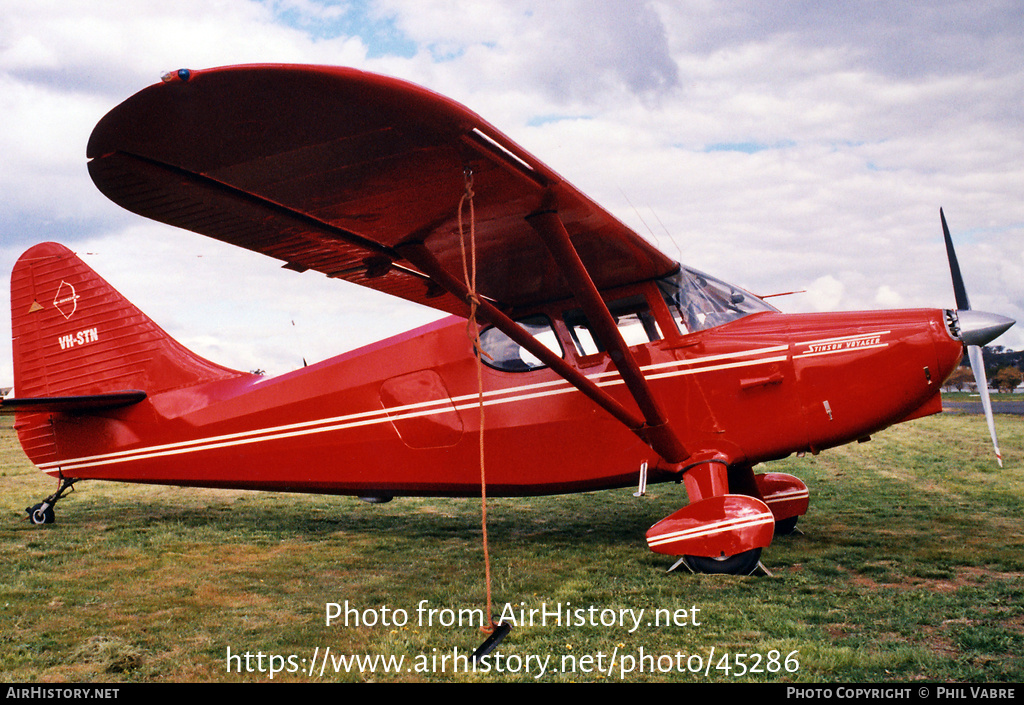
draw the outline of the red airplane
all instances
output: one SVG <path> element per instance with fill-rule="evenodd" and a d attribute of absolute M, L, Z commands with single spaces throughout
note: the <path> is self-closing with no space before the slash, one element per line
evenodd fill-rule
<path fill-rule="evenodd" d="M 20 258 L 11 277 L 16 396 L 3 400 L 0 411 L 17 414 L 15 428 L 30 461 L 61 482 L 56 493 L 28 510 L 31 522 L 52 523 L 55 503 L 81 479 L 355 495 L 378 503 L 400 495 L 465 496 L 481 494 L 480 442 L 486 446 L 486 492 L 493 496 L 553 494 L 682 481 L 690 503 L 646 532 L 651 551 L 680 556 L 694 571 L 750 574 L 774 535 L 790 532 L 808 506 L 808 488 L 793 475 L 753 472 L 758 463 L 863 439 L 893 424 L 941 411 L 940 386 L 958 364 L 965 345 L 977 349 L 1014 323 L 1009 318 L 970 311 L 944 222 L 959 310 L 916 310 L 787 315 L 744 290 L 682 265 L 665 256 L 481 118 L 451 100 L 402 81 L 343 68 L 265 65 L 176 72 L 117 106 L 96 126 L 88 146 L 90 175 L 103 194 L 135 213 L 275 257 L 296 272 L 312 270 L 448 312 L 453 317 L 275 378 L 227 369 L 188 352 L 62 245 L 38 244 Z"/>

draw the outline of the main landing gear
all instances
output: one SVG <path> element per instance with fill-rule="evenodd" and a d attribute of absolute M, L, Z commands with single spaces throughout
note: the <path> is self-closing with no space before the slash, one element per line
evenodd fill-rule
<path fill-rule="evenodd" d="M 780 473 L 754 474 L 749 467 L 729 467 L 722 461 L 712 460 L 687 469 L 683 477 L 691 503 L 653 526 L 647 532 L 648 547 L 655 552 L 682 557 L 670 570 L 684 563 L 694 573 L 749 575 L 760 567 L 761 550 L 770 544 L 774 536 L 791 533 L 795 528 L 797 518 L 807 511 L 809 496 L 806 485 L 796 477 Z"/>
<path fill-rule="evenodd" d="M 40 503 L 26 508 L 29 520 L 33 524 L 39 525 L 55 523 L 55 513 L 54 509 L 56 502 L 64 496 L 66 492 L 72 489 L 74 483 L 78 481 L 77 478 L 61 478 L 61 482 L 57 492 L 49 496 Z"/>
<path fill-rule="evenodd" d="M 693 556 L 684 556 L 683 561 L 691 571 L 696 573 L 713 574 L 725 574 L 746 576 L 754 573 L 760 565 L 761 548 L 757 548 L 730 556 L 713 557 Z"/>

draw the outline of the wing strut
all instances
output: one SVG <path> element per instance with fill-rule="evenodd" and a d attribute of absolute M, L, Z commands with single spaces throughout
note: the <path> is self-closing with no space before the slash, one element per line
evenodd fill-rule
<path fill-rule="evenodd" d="M 477 314 L 531 353 L 635 433 L 668 462 L 677 464 L 690 456 L 678 439 L 653 396 L 635 360 L 622 339 L 603 301 L 597 292 L 600 307 L 615 336 L 605 335 L 603 328 L 598 328 L 598 334 L 604 340 L 618 339 L 618 343 L 611 343 L 612 357 L 642 413 L 638 414 L 625 407 L 578 370 L 545 346 L 486 299 L 480 300 Z M 424 244 L 419 242 L 410 242 L 395 247 L 399 254 L 451 294 L 468 303 L 469 293 L 465 284 L 448 273 Z M 582 270 L 582 275 L 596 294 L 596 288 L 569 242 L 568 246 Z M 583 295 L 585 311 L 592 322 L 603 318 L 590 312 L 591 305 Z M 558 227 L 565 232 L 556 215 L 552 214 Z"/>
<path fill-rule="evenodd" d="M 670 426 L 668 418 L 653 394 L 635 358 L 625 342 L 614 319 L 571 241 L 570 237 L 556 211 L 548 210 L 531 215 L 526 219 L 544 241 L 579 300 L 584 312 L 600 339 L 608 349 L 611 358 L 644 417 L 646 424 L 640 433 L 666 461 L 676 463 L 684 461 L 689 455 Z"/>
<path fill-rule="evenodd" d="M 641 434 L 645 427 L 644 418 L 626 408 L 579 371 L 545 346 L 486 299 L 480 299 L 478 315 L 489 322 L 548 366 L 634 432 Z M 402 257 L 410 262 L 444 289 L 464 302 L 468 302 L 469 293 L 465 284 L 447 272 L 423 243 L 407 243 L 396 247 Z"/>

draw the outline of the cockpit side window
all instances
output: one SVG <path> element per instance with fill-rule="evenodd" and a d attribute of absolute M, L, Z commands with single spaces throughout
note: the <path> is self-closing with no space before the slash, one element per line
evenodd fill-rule
<path fill-rule="evenodd" d="M 495 327 L 488 327 L 480 333 L 481 350 L 485 353 L 482 358 L 485 364 L 496 369 L 509 372 L 524 372 L 544 368 L 544 364 L 527 350 Z M 518 318 L 517 323 L 546 347 L 562 357 L 563 351 L 549 318 L 541 314 Z"/>
<path fill-rule="evenodd" d="M 720 325 L 754 313 L 777 310 L 753 294 L 692 269 L 683 267 L 676 274 L 657 281 L 658 288 L 672 318 L 683 335 Z M 650 289 L 651 300 L 643 293 L 630 293 L 605 302 L 626 345 L 630 347 L 648 344 L 665 338 L 666 328 L 670 338 L 676 335 L 654 290 Z M 481 331 L 480 338 L 483 362 L 491 368 L 507 372 L 526 372 L 547 367 L 544 363 L 526 349 L 492 325 Z M 573 351 L 578 362 L 607 350 L 581 308 L 563 310 L 558 330 L 568 336 L 563 343 Z M 565 351 L 551 319 L 542 312 L 516 319 L 516 323 L 551 351 L 564 358 Z M 620 292 L 637 292 L 641 287 L 630 287 Z M 657 314 L 652 309 L 652 302 L 657 305 Z"/>

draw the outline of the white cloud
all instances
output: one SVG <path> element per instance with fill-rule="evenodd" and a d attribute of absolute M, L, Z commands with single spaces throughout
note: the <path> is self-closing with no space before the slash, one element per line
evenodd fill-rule
<path fill-rule="evenodd" d="M 903 297 L 889 285 L 883 285 L 878 288 L 875 298 L 875 303 L 882 308 L 899 308 L 903 307 Z"/>
<path fill-rule="evenodd" d="M 825 275 L 814 280 L 807 289 L 807 296 L 814 311 L 825 312 L 839 310 L 843 305 L 844 284 L 831 275 Z"/>
<path fill-rule="evenodd" d="M 410 322 L 390 302 L 366 303 L 321 277 L 258 269 L 252 255 L 224 250 L 198 268 L 199 236 L 151 228 L 103 199 L 85 171 L 84 144 L 101 114 L 169 69 L 267 61 L 349 65 L 408 78 L 467 104 L 667 252 L 754 291 L 770 293 L 806 288 L 810 293 L 775 301 L 788 311 L 952 304 L 937 211 L 945 206 L 974 305 L 1024 319 L 1024 212 L 1018 190 L 1024 181 L 1023 72 L 1024 18 L 999 2 L 886 5 L 855 3 L 841 5 L 698 2 L 463 2 L 447 1 L 181 0 L 173 4 L 10 0 L 0 18 L 0 110 L 6 121 L 0 137 L 0 182 L 6 205 L 0 216 L 0 266 L 8 271 L 19 252 L 39 240 L 102 244 L 105 255 L 94 263 L 101 274 L 125 272 L 126 285 L 158 322 L 202 346 L 220 340 L 209 356 L 233 366 L 288 367 L 292 345 L 269 342 L 296 312 L 322 311 L 325 319 L 303 342 L 311 359 L 347 347 L 353 331 L 365 339 L 396 331 Z M 188 272 L 206 287 L 200 296 L 183 293 L 173 309 L 159 303 L 173 282 Z M 269 313 L 253 318 L 216 316 L 209 302 L 231 300 L 234 313 L 251 303 Z M 145 279 L 130 270 L 150 249 L 161 253 Z M 1024 324 L 998 342 L 1024 349 Z M 10 352 L 0 348 L 0 385 L 10 378 Z M 360 310 L 373 313 L 355 325 L 345 323 Z M 260 284 L 250 290 L 237 272 Z"/>

